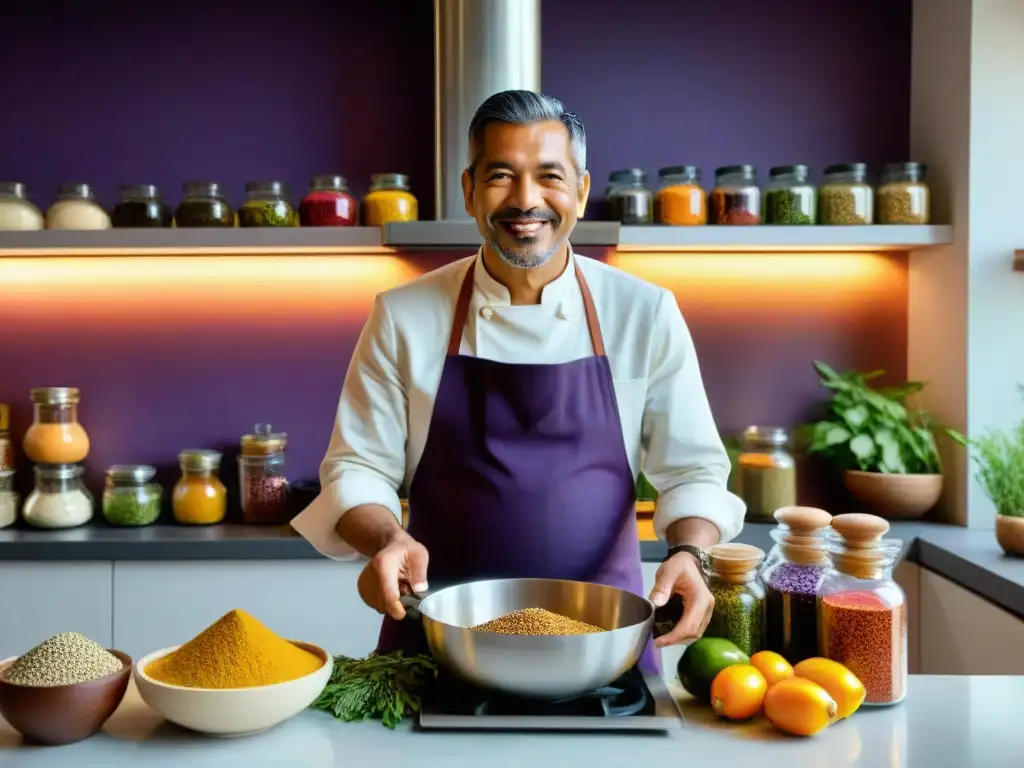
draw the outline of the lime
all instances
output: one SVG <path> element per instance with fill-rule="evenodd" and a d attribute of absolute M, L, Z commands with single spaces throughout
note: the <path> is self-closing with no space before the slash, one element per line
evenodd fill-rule
<path fill-rule="evenodd" d="M 688 646 L 678 663 L 677 670 L 680 681 L 685 690 L 696 698 L 705 701 L 709 701 L 711 684 L 719 672 L 732 665 L 749 663 L 749 657 L 730 641 L 722 638 L 705 637 L 697 640 Z"/>

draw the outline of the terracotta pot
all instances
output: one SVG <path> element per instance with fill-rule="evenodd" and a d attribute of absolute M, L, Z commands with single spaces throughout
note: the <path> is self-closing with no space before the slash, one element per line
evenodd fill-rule
<path fill-rule="evenodd" d="M 1024 517 L 1015 517 L 996 515 L 995 529 L 997 542 L 1007 555 L 1024 557 Z"/>
<path fill-rule="evenodd" d="M 843 473 L 843 482 L 848 492 L 872 513 L 885 518 L 902 519 L 921 517 L 935 507 L 941 495 L 943 484 L 943 474 L 890 474 L 848 470 Z"/>

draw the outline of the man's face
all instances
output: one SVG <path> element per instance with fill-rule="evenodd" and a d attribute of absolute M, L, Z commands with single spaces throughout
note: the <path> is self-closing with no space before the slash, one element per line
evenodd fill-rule
<path fill-rule="evenodd" d="M 476 220 L 479 229 L 488 244 L 504 261 L 515 267 L 528 269 L 543 266 L 567 241 L 579 217 L 583 215 L 590 187 L 589 174 L 578 175 L 572 159 L 568 129 L 560 122 L 553 121 L 529 125 L 520 125 L 496 122 L 487 126 L 474 166 L 474 176 L 463 173 L 463 188 L 467 212 Z"/>

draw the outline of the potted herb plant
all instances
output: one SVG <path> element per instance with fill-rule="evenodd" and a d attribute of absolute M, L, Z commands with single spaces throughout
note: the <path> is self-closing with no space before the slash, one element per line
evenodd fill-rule
<path fill-rule="evenodd" d="M 933 422 L 927 413 L 908 406 L 907 399 L 923 390 L 924 383 L 911 381 L 893 387 L 875 388 L 868 383 L 883 375 L 884 371 L 839 373 L 823 362 L 815 361 L 814 366 L 820 382 L 831 394 L 825 418 L 810 426 L 808 453 L 820 455 L 842 471 L 843 483 L 850 494 L 874 513 L 888 518 L 909 518 L 922 516 L 937 504 L 943 488 L 941 460 L 937 449 Z"/>
<path fill-rule="evenodd" d="M 995 528 L 997 543 L 1009 555 L 1024 556 L 1024 419 L 1009 432 L 988 429 L 978 438 L 971 439 L 947 429 L 951 437 L 968 449 L 978 468 L 976 478 L 995 506 L 997 515 Z M 1024 397 L 1024 387 L 1018 385 L 1018 389 Z"/>

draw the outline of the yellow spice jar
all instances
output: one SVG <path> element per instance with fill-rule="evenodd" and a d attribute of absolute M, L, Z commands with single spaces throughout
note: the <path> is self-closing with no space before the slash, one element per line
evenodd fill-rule
<path fill-rule="evenodd" d="M 418 220 L 418 202 L 410 190 L 408 176 L 402 174 L 384 173 L 372 175 L 370 191 L 363 201 L 363 224 L 367 226 L 382 226 L 388 223 L 414 221 Z"/>
<path fill-rule="evenodd" d="M 226 488 L 217 475 L 223 454 L 210 450 L 189 450 L 181 451 L 179 459 L 182 475 L 174 487 L 172 494 L 172 505 L 174 517 L 179 523 L 197 525 L 220 523 L 226 516 Z"/>
<path fill-rule="evenodd" d="M 80 400 L 80 390 L 72 387 L 43 387 L 30 390 L 30 398 L 33 404 L 34 420 L 24 436 L 23 445 L 24 454 L 34 463 L 46 465 L 73 464 L 81 462 L 88 456 L 90 445 L 88 434 L 78 420 L 78 408 Z"/>

